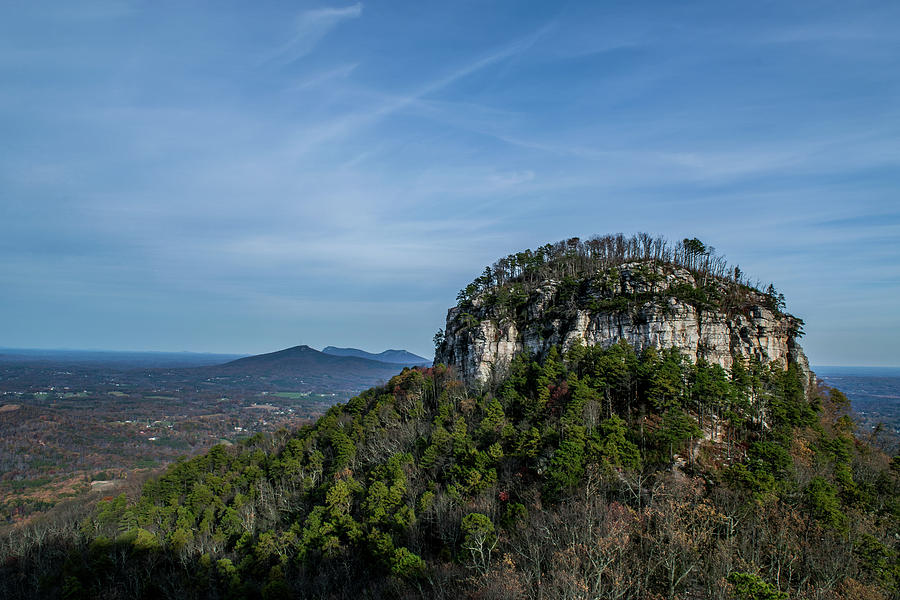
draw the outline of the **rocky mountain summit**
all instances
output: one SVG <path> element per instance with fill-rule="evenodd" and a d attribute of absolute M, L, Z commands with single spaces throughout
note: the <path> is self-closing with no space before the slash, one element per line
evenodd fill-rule
<path fill-rule="evenodd" d="M 503 377 L 513 356 L 524 351 L 543 357 L 554 345 L 565 351 L 577 344 L 607 347 L 624 340 L 638 351 L 677 347 L 693 362 L 701 360 L 730 369 L 735 360 L 798 365 L 807 387 L 815 382 L 798 339 L 802 334 L 802 321 L 784 311 L 784 299 L 770 286 L 766 292 L 744 280 L 738 267 L 727 268 L 722 260 L 698 240 L 686 240 L 674 246 L 656 238 L 609 236 L 582 242 L 576 238 L 502 259 L 463 291 L 459 295 L 459 304 L 448 311 L 445 330 L 439 334 L 436 362 L 454 366 L 462 379 L 472 385 Z"/>
<path fill-rule="evenodd" d="M 409 367 L 293 432 L 261 434 L 172 465 L 134 489 L 0 539 L 0 598 L 434 598 L 532 599 L 563 598 L 766 600 L 883 600 L 900 597 L 900 462 L 858 436 L 847 398 L 840 391 L 808 386 L 810 374 L 798 342 L 802 321 L 788 314 L 775 287 L 754 285 L 697 239 L 673 243 L 641 235 L 568 240 L 503 258 L 461 291 L 445 332 L 437 334 L 438 360 L 454 366 Z M 310 366 L 372 364 L 398 371 L 400 366 L 321 353 L 304 346 L 224 364 L 221 378 L 271 378 Z"/>

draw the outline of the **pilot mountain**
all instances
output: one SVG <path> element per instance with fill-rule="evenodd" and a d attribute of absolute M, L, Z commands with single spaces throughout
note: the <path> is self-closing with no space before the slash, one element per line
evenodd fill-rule
<path fill-rule="evenodd" d="M 776 288 L 755 283 L 696 238 L 673 243 L 644 234 L 566 240 L 502 258 L 462 289 L 437 336 L 434 366 L 405 368 L 386 382 L 332 408 L 312 426 L 251 439 L 178 462 L 121 495 L 57 511 L 0 541 L 0 596 L 7 598 L 424 598 L 785 599 L 889 599 L 900 595 L 900 459 L 886 455 L 857 430 L 846 396 L 817 382 L 799 344 L 803 322 L 790 314 Z"/>
<path fill-rule="evenodd" d="M 456 366 L 461 377 L 470 384 L 504 376 L 513 357 L 524 351 L 543 356 L 554 346 L 564 352 L 579 344 L 607 347 L 622 340 L 636 350 L 675 348 L 692 362 L 703 360 L 730 370 L 735 360 L 798 365 L 806 388 L 811 380 L 808 362 L 798 342 L 803 321 L 783 312 L 783 300 L 771 289 L 765 294 L 743 281 L 739 267 L 726 271 L 724 262 L 709 253 L 700 240 L 688 240 L 681 246 L 669 248 L 662 239 L 641 236 L 629 239 L 618 237 L 601 238 L 582 243 L 578 238 L 503 258 L 460 293 L 460 305 L 450 309 L 436 360 Z"/>

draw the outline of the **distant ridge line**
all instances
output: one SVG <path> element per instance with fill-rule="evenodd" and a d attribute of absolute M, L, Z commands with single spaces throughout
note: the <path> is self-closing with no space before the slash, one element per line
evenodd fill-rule
<path fill-rule="evenodd" d="M 338 356 L 363 358 L 389 364 L 408 365 L 430 365 L 433 361 L 402 349 L 389 349 L 376 354 L 355 348 L 341 348 L 332 346 L 328 346 L 322 349 L 322 353 Z"/>

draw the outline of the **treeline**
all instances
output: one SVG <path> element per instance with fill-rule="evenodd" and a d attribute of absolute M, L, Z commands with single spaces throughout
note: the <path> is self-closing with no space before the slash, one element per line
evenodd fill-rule
<path fill-rule="evenodd" d="M 594 236 L 585 240 L 576 237 L 509 255 L 486 267 L 483 273 L 459 292 L 457 300 L 464 304 L 488 290 L 518 284 L 526 293 L 550 279 L 579 278 L 589 277 L 599 271 L 638 261 L 653 261 L 687 269 L 700 279 L 703 285 L 711 278 L 755 289 L 761 289 L 759 281 L 752 282 L 738 266 L 729 266 L 724 257 L 716 254 L 715 249 L 696 238 L 687 238 L 674 243 L 663 237 L 642 233 L 627 237 L 621 234 Z M 771 283 L 764 291 L 778 301 L 778 294 Z"/>
<path fill-rule="evenodd" d="M 625 343 L 608 347 L 575 347 L 563 355 L 554 349 L 542 360 L 522 354 L 511 363 L 509 378 L 474 394 L 443 367 L 409 370 L 333 409 L 311 427 L 270 436 L 258 435 L 235 447 L 216 446 L 205 455 L 177 463 L 132 496 L 113 497 L 82 518 L 48 522 L 6 540 L 0 554 L 0 595 L 6 598 L 279 598 L 283 597 L 516 598 L 777 598 L 888 599 L 900 592 L 897 531 L 900 520 L 900 463 L 856 440 L 846 398 L 835 390 L 807 398 L 795 369 L 737 363 L 730 372 L 704 362 L 693 364 L 674 350 L 637 353 Z"/>

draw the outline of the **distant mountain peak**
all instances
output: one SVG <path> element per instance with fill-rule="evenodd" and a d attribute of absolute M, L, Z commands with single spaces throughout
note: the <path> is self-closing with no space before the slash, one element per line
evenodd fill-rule
<path fill-rule="evenodd" d="M 281 357 L 293 355 L 297 355 L 307 353 L 318 353 L 318 351 L 307 345 L 298 345 L 280 350 L 248 357 L 246 358 L 267 357 Z"/>
<path fill-rule="evenodd" d="M 354 357 L 363 358 L 389 364 L 402 365 L 430 365 L 432 361 L 423 357 L 414 354 L 402 349 L 389 349 L 376 354 L 355 348 L 341 348 L 332 346 L 328 346 L 322 349 L 323 353 L 337 356 Z"/>

